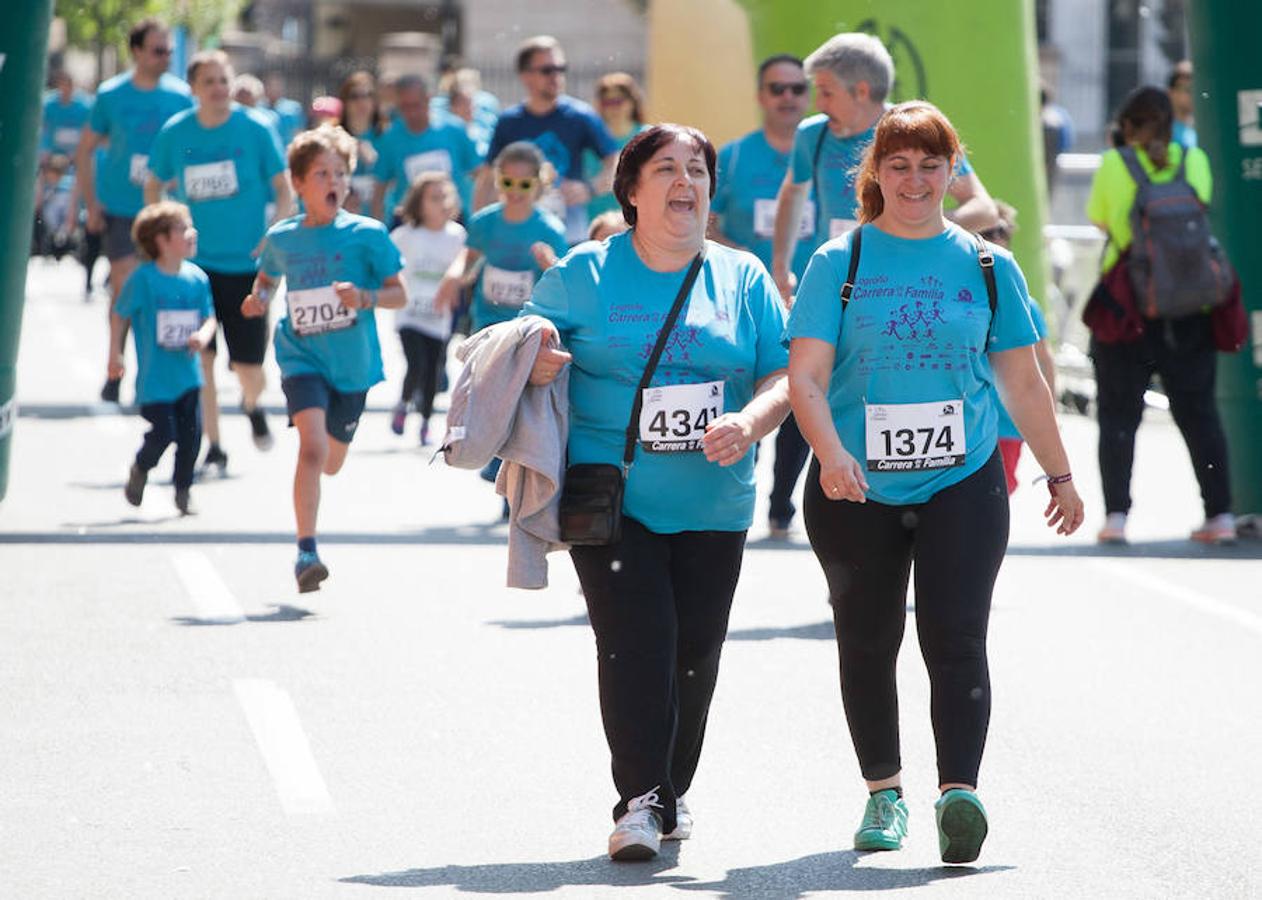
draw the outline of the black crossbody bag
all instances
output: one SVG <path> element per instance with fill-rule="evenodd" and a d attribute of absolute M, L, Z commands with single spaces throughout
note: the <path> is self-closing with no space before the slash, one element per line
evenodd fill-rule
<path fill-rule="evenodd" d="M 666 344 L 700 270 L 704 254 L 700 253 L 693 260 L 666 320 L 661 329 L 634 396 L 630 420 L 626 432 L 622 466 L 606 463 L 580 463 L 567 466 L 559 504 L 560 537 L 563 542 L 576 546 L 599 546 L 619 542 L 621 534 L 623 494 L 626 478 L 633 461 L 644 390 L 648 387 Z"/>

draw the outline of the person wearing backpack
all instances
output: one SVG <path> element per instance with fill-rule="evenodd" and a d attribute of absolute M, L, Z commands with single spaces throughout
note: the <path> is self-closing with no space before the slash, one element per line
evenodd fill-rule
<path fill-rule="evenodd" d="M 1216 349 L 1211 311 L 1227 300 L 1234 275 L 1209 231 L 1206 210 L 1213 193 L 1209 159 L 1201 149 L 1172 142 L 1173 107 L 1166 91 L 1147 85 L 1129 94 L 1117 116 L 1123 145 L 1104 153 L 1093 181 L 1087 206 L 1087 217 L 1109 236 L 1102 264 L 1103 303 L 1098 289 L 1084 317 L 1092 329 L 1091 353 L 1096 377 L 1099 432 L 1098 456 L 1107 518 L 1097 537 L 1101 543 L 1124 543 L 1131 502 L 1130 484 L 1136 434 L 1144 408 L 1143 397 L 1154 374 L 1159 375 L 1170 404 L 1170 410 L 1188 448 L 1204 505 L 1205 522 L 1190 534 L 1193 541 L 1225 544 L 1235 540 L 1228 472 L 1227 444 L 1215 401 Z"/>

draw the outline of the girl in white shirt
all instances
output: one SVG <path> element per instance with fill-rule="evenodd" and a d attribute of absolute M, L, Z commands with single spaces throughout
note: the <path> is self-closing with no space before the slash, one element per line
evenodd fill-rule
<path fill-rule="evenodd" d="M 420 174 L 411 185 L 401 207 L 402 224 L 391 232 L 391 238 L 404 257 L 409 304 L 396 312 L 395 322 L 407 362 L 401 397 L 393 412 L 391 427 L 395 434 L 403 435 L 409 403 L 420 413 L 422 418 L 420 440 L 423 445 L 429 442 L 429 421 L 452 326 L 452 313 L 436 307 L 434 301 L 439 283 L 448 267 L 465 246 L 467 233 L 454 219 L 459 210 L 459 201 L 454 185 L 444 172 L 431 171 Z"/>

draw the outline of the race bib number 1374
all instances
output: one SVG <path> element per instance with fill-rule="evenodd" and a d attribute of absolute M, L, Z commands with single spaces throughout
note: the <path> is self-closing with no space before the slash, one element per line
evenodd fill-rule
<path fill-rule="evenodd" d="M 923 403 L 871 404 L 865 406 L 865 421 L 867 470 L 881 472 L 918 471 L 959 466 L 965 462 L 966 449 L 963 410 L 963 399 Z"/>

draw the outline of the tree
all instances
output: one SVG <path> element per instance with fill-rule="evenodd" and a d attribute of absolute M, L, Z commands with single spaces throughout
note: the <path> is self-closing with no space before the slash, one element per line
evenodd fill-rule
<path fill-rule="evenodd" d="M 128 29 L 138 20 L 153 13 L 156 4 L 155 0 L 55 0 L 55 15 L 65 20 L 68 45 L 91 50 L 95 53 L 98 73 L 102 72 L 104 52 L 107 47 L 113 47 L 124 53 Z"/>
<path fill-rule="evenodd" d="M 195 46 L 215 45 L 224 29 L 236 23 L 247 0 L 153 0 L 157 15 L 172 26 L 183 26 Z"/>

